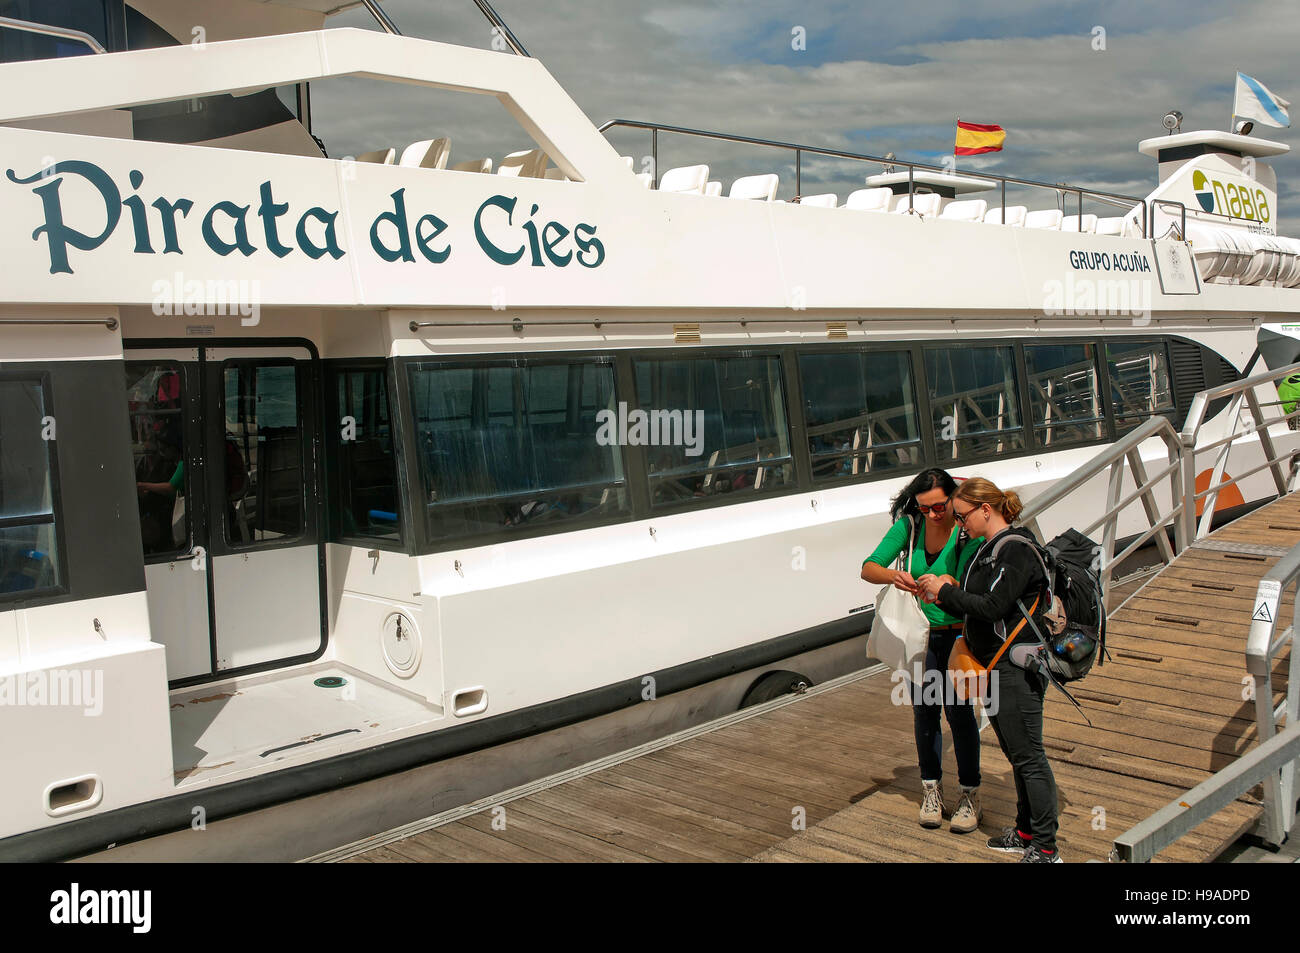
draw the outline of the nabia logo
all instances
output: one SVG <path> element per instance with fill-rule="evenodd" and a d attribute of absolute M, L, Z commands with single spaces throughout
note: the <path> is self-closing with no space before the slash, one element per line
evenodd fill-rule
<path fill-rule="evenodd" d="M 1193 191 L 1201 208 L 1205 211 L 1253 221 L 1269 222 L 1271 217 L 1267 192 L 1260 187 L 1209 178 L 1202 170 L 1195 170 L 1192 177 Z"/>

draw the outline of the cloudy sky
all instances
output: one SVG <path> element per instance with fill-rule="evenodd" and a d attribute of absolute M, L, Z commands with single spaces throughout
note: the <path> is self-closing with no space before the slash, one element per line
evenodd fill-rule
<path fill-rule="evenodd" d="M 1155 186 L 1155 161 L 1135 152 L 1139 139 L 1162 134 L 1161 115 L 1174 107 L 1184 114 L 1183 130 L 1228 128 L 1235 71 L 1250 73 L 1300 110 L 1300 13 L 1293 1 L 1066 0 L 1037 5 L 1013 0 L 913 0 L 885 3 L 856 0 L 636 0 L 549 0 L 496 0 L 495 7 L 531 54 L 543 63 L 595 123 L 621 117 L 672 124 L 937 163 L 952 150 L 955 118 L 1003 125 L 1009 133 L 1004 153 L 960 161 L 958 166 L 1053 182 L 1065 182 L 1143 196 Z M 335 157 L 441 135 L 452 136 L 452 161 L 502 154 L 532 145 L 499 105 L 490 99 L 354 80 L 334 80 L 312 86 L 315 130 Z M 383 6 L 404 34 L 490 49 L 490 28 L 471 1 L 383 0 Z M 707 161 L 722 182 L 751 170 L 782 173 L 781 197 L 793 194 L 793 160 L 777 151 L 661 136 L 660 168 Z M 804 160 L 804 193 L 836 189 L 842 197 L 870 171 L 848 162 Z M 640 161 L 649 151 L 648 132 L 610 133 L 616 148 Z M 1300 159 L 1288 156 L 1276 164 L 1284 200 L 1300 190 Z M 376 26 L 363 9 L 332 17 L 330 26 Z M 1256 134 L 1293 143 L 1293 130 L 1256 128 Z M 802 28 L 805 48 L 796 50 L 796 28 Z M 1041 193 L 1030 205 L 1051 205 Z"/>

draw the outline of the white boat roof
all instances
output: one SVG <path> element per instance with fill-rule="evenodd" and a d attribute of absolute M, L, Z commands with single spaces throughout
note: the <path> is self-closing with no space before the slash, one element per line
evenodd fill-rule
<path fill-rule="evenodd" d="M 1285 143 L 1215 130 L 1200 130 L 1184 133 L 1155 137 L 1143 140 L 1139 143 L 1138 150 L 1141 154 L 1158 158 L 1161 152 L 1191 146 L 1205 146 L 1223 149 L 1244 156 L 1266 157 L 1284 154 L 1290 151 L 1290 146 Z"/>

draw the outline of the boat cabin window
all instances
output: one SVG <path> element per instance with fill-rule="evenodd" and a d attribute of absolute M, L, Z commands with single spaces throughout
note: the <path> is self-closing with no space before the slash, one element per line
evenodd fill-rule
<path fill-rule="evenodd" d="M 627 441 L 646 445 L 652 505 L 664 505 L 721 494 L 750 494 L 793 484 L 794 476 L 783 390 L 780 356 L 743 354 L 734 356 L 652 359 L 633 361 L 639 408 L 646 416 L 646 432 L 638 439 L 630 426 Z"/>
<path fill-rule="evenodd" d="M 798 358 L 808 444 L 814 481 L 920 466 L 923 457 L 912 376 L 911 355 L 906 351 L 858 351 L 854 352 L 801 353 Z"/>
<path fill-rule="evenodd" d="M 1029 383 L 1030 414 L 1038 446 L 1049 449 L 1103 439 L 1107 429 L 1105 409 L 1101 399 L 1094 346 L 1086 343 L 1026 345 L 1024 350 Z"/>
<path fill-rule="evenodd" d="M 628 513 L 630 504 L 621 445 L 617 440 L 599 440 L 600 421 L 617 412 L 613 363 L 607 359 L 580 359 L 517 360 L 506 363 L 464 365 L 413 362 L 408 369 L 417 456 L 428 536 L 434 540 L 500 533 L 516 527 L 563 523 L 566 529 Z"/>
<path fill-rule="evenodd" d="M 42 380 L 0 379 L 0 604 L 9 599 L 22 599 L 60 586 L 54 471 L 52 457 L 57 433 Z"/>
<path fill-rule="evenodd" d="M 1136 343 L 1108 342 L 1106 348 L 1112 399 L 1117 432 L 1121 434 L 1136 427 L 1149 417 L 1160 414 L 1173 418 L 1176 413 L 1166 344 L 1162 340 Z"/>
<path fill-rule="evenodd" d="M 184 402 L 186 398 L 184 375 L 179 365 L 167 362 L 127 362 L 125 366 L 128 410 L 143 549 L 146 556 L 173 555 L 188 551 L 190 508 L 184 462 Z"/>
<path fill-rule="evenodd" d="M 1025 450 L 1025 436 L 1021 420 L 1014 348 L 1009 346 L 946 346 L 942 348 L 926 348 L 925 365 L 939 466 L 951 461 L 986 457 Z"/>
<path fill-rule="evenodd" d="M 225 438 L 223 442 L 223 460 L 217 464 L 224 472 L 225 533 L 227 543 L 233 546 L 269 540 L 294 538 L 304 533 L 304 496 L 297 371 L 292 362 L 273 364 L 239 360 L 225 362 L 222 369 Z"/>
<path fill-rule="evenodd" d="M 338 368 L 334 378 L 337 424 L 331 422 L 330 431 L 337 436 L 335 477 L 336 531 L 340 537 L 362 537 L 400 541 L 399 500 L 386 368 L 381 365 L 364 368 Z"/>

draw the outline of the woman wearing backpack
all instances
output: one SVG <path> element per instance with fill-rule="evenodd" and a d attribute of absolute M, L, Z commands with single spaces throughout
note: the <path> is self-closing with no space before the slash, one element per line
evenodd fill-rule
<path fill-rule="evenodd" d="M 934 604 L 920 604 L 930 624 L 924 681 L 913 687 L 914 730 L 923 789 L 919 820 L 923 828 L 941 827 L 943 814 L 941 709 L 948 719 L 962 792 L 952 813 L 951 830 L 960 834 L 975 831 L 982 816 L 978 790 L 980 783 L 980 746 L 978 725 L 972 700 L 958 701 L 948 692 L 935 692 L 944 685 L 948 657 L 962 629 L 961 619 Z M 976 549 L 953 519 L 950 499 L 957 486 L 951 475 L 938 467 L 920 472 L 892 501 L 890 513 L 895 523 L 862 566 L 861 578 L 871 583 L 889 585 L 914 595 L 918 593 L 915 577 L 928 573 L 959 575 Z M 891 568 L 912 538 L 913 546 L 905 571 Z"/>
<path fill-rule="evenodd" d="M 1037 645 L 1036 638 L 1016 602 L 1021 602 L 1032 615 L 1041 616 L 1047 581 L 1035 549 L 1008 536 L 1035 540 L 1027 529 L 1011 526 L 1023 508 L 1015 491 L 1004 492 L 988 480 L 972 477 L 957 489 L 952 504 L 954 518 L 972 535 L 984 536 L 984 543 L 970 562 L 960 585 L 954 577 L 928 574 L 917 581 L 921 593 L 949 613 L 966 617 L 964 636 L 968 648 L 982 666 L 991 667 L 997 688 L 997 707 L 989 717 L 1001 746 L 1013 769 L 1017 798 L 1016 825 L 988 841 L 991 849 L 1022 854 L 1022 862 L 1061 863 L 1056 844 L 1058 797 L 1054 777 L 1043 746 L 1043 702 L 1047 679 L 1042 673 L 1013 665 L 1010 646 L 1020 644 Z"/>

